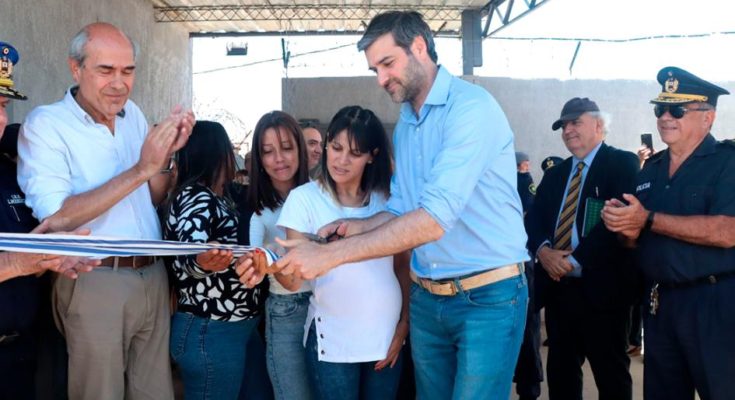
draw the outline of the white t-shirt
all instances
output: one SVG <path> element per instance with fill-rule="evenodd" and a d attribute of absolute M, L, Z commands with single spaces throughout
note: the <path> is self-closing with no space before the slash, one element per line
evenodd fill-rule
<path fill-rule="evenodd" d="M 385 358 L 399 320 L 402 301 L 400 286 L 393 270 L 393 257 L 388 256 L 355 263 L 343 264 L 311 282 L 313 289 L 305 328 L 304 343 L 311 323 L 315 319 L 319 361 L 356 363 L 380 360 Z M 373 193 L 367 206 L 354 208 L 341 206 L 316 182 L 310 182 L 291 191 L 284 205 L 277 226 L 302 232 L 313 233 L 326 224 L 340 218 L 366 218 L 384 210 L 386 200 L 382 195 Z"/>
<path fill-rule="evenodd" d="M 276 247 L 280 248 L 275 241 L 276 237 L 286 239 L 285 231 L 275 225 L 280 215 L 282 207 L 278 207 L 275 211 L 268 208 L 264 208 L 260 215 L 253 213 L 250 221 L 250 245 L 260 247 L 270 247 L 273 251 Z M 306 292 L 310 290 L 309 284 L 304 283 L 297 291 L 292 292 L 283 287 L 274 277 L 271 273 L 267 276 L 270 282 L 269 292 L 276 294 L 283 295 Z M 283 251 L 275 251 L 281 256 Z"/>

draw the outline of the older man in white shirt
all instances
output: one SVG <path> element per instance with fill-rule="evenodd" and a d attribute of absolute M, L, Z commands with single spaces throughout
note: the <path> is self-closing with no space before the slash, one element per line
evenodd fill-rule
<path fill-rule="evenodd" d="M 166 178 L 161 173 L 172 154 L 186 143 L 194 122 L 193 113 L 176 110 L 150 132 L 141 110 L 128 98 L 134 81 L 136 46 L 121 30 L 109 24 L 97 23 L 84 27 L 73 39 L 70 47 L 69 64 L 76 86 L 69 89 L 62 101 L 34 109 L 24 123 L 19 143 L 19 184 L 27 195 L 26 201 L 38 219 L 46 219 L 53 230 L 71 230 L 85 226 L 98 235 L 151 239 L 161 239 L 161 230 L 153 205 L 165 195 Z M 54 288 L 55 316 L 59 327 L 66 337 L 69 356 L 69 397 L 75 399 L 172 399 L 173 395 L 168 354 L 169 310 L 166 273 L 162 261 L 147 257 L 110 257 L 102 261 L 103 266 L 75 281 L 57 280 Z"/>

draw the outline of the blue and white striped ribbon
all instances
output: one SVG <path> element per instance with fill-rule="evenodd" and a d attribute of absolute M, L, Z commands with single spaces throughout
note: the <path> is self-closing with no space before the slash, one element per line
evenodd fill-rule
<path fill-rule="evenodd" d="M 213 249 L 231 250 L 236 258 L 259 248 L 248 246 L 223 244 L 212 244 L 154 240 L 131 239 L 99 236 L 85 236 L 50 234 L 32 234 L 0 233 L 0 250 L 20 252 L 53 254 L 73 256 L 81 256 L 93 258 L 102 258 L 114 256 L 124 257 L 131 256 L 170 256 L 198 254 Z M 274 252 L 266 248 L 259 249 L 265 252 L 269 265 L 279 257 Z"/>

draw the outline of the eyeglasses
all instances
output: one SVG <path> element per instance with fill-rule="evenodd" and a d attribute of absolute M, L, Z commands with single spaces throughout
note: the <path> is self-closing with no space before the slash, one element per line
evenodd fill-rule
<path fill-rule="evenodd" d="M 662 105 L 658 104 L 654 106 L 654 115 L 659 118 L 668 111 L 671 116 L 676 119 L 681 119 L 687 112 L 698 111 L 708 111 L 712 108 L 703 107 L 687 109 L 682 105 Z"/>

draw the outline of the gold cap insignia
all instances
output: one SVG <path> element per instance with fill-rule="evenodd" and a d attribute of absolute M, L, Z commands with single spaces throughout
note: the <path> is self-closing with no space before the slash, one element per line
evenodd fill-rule
<path fill-rule="evenodd" d="M 676 93 L 678 89 L 679 83 L 677 79 L 672 76 L 670 76 L 666 81 L 664 85 L 664 88 L 666 92 L 671 93 Z"/>

